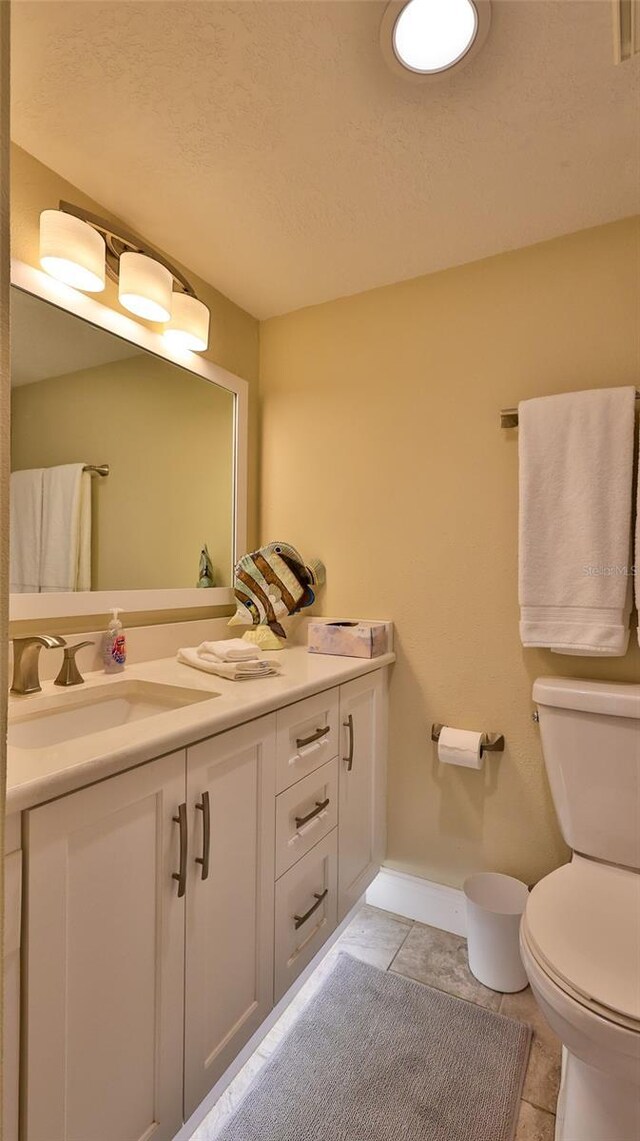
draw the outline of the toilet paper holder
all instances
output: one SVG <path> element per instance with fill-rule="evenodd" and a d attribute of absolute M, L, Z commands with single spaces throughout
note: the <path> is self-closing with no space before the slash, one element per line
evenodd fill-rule
<path fill-rule="evenodd" d="M 505 739 L 503 734 L 496 734 L 482 733 L 481 756 L 486 752 L 500 752 L 504 751 L 505 745 Z M 433 722 L 431 732 L 431 741 L 438 743 L 443 727 L 444 728 L 443 724 Z"/>

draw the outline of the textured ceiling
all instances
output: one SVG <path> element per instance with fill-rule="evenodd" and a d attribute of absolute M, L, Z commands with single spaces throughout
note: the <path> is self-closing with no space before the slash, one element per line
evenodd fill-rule
<path fill-rule="evenodd" d="M 142 352 L 113 334 L 100 330 L 57 307 L 12 287 L 11 296 L 11 382 L 14 387 L 132 357 Z"/>
<path fill-rule="evenodd" d="M 467 67 L 436 83 L 412 84 L 390 73 L 377 42 L 384 5 L 374 0 L 241 0 L 237 2 L 18 0 L 13 6 L 13 137 L 30 152 L 260 318 L 461 263 L 634 213 L 639 207 L 639 59 L 614 66 L 610 0 L 495 0 L 488 42 Z"/>

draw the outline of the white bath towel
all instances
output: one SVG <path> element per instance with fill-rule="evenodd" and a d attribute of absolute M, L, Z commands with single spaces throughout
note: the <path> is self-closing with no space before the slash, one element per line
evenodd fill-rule
<path fill-rule="evenodd" d="M 76 591 L 91 591 L 91 552 L 92 530 L 92 478 L 90 472 L 83 472 L 80 483 L 80 512 L 78 542 L 78 560 L 76 586 Z"/>
<path fill-rule="evenodd" d="M 239 638 L 232 638 L 227 640 L 209 641 L 203 642 L 198 648 L 198 653 L 212 655 L 222 661 L 232 662 L 247 661 L 259 661 L 262 657 L 262 652 L 259 647 L 246 642 Z"/>
<path fill-rule="evenodd" d="M 46 468 L 44 474 L 41 572 L 41 592 L 70 592 L 90 589 L 91 581 L 90 555 L 91 543 L 91 495 L 90 474 L 83 471 L 84 464 L 78 463 Z"/>
<path fill-rule="evenodd" d="M 279 667 L 276 663 L 268 659 L 263 659 L 258 662 L 254 661 L 246 662 L 223 662 L 211 655 L 200 655 L 197 648 L 180 648 L 177 657 L 179 662 L 197 669 L 232 680 L 254 680 L 280 673 Z"/>
<path fill-rule="evenodd" d="M 40 468 L 12 472 L 10 479 L 10 592 L 15 593 L 32 593 L 40 591 L 40 570 L 42 527 L 44 470 Z"/>
<path fill-rule="evenodd" d="M 630 552 L 635 392 L 631 387 L 573 393 L 530 400 L 519 404 L 519 446 L 520 470 L 519 561 L 520 634 L 524 647 L 547 647 L 560 653 L 590 656 L 623 656 L 628 646 L 631 596 Z"/>

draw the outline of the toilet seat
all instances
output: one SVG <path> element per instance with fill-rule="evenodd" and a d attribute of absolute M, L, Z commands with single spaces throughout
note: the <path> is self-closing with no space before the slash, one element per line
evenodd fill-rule
<path fill-rule="evenodd" d="M 602 1018 L 640 1034 L 640 875 L 630 870 L 603 864 L 575 855 L 570 864 L 561 867 L 539 882 L 530 895 L 523 919 L 523 935 L 531 953 L 552 982 L 576 1001 Z"/>

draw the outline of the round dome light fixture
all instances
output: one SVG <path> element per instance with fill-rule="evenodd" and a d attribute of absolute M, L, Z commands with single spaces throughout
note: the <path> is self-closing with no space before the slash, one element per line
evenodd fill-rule
<path fill-rule="evenodd" d="M 488 33 L 491 13 L 489 0 L 394 0 L 385 11 L 381 27 L 381 44 L 385 58 L 394 71 L 406 78 L 421 80 L 436 78 L 468 61 L 481 47 Z"/>

